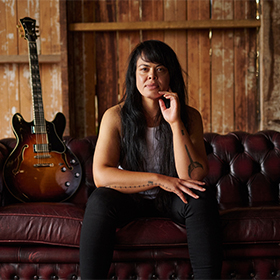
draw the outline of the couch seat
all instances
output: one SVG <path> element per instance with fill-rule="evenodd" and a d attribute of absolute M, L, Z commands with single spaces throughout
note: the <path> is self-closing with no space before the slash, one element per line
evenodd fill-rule
<path fill-rule="evenodd" d="M 26 245 L 37 244 L 54 245 L 79 248 L 79 243 L 80 233 L 84 211 L 83 209 L 69 203 L 20 203 L 7 206 L 1 208 L 0 215 L 0 243 L 18 243 Z"/>

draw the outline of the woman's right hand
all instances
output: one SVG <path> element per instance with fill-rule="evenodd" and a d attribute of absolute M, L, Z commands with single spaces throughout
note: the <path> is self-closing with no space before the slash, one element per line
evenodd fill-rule
<path fill-rule="evenodd" d="M 197 190 L 202 192 L 206 190 L 203 186 L 205 185 L 205 183 L 201 181 L 193 180 L 186 180 L 167 176 L 163 176 L 161 183 L 157 184 L 164 190 L 170 192 L 172 192 L 179 196 L 179 197 L 184 203 L 188 203 L 184 194 L 186 194 L 196 199 L 200 198 L 199 197 L 198 195 L 194 193 L 191 189 Z"/>

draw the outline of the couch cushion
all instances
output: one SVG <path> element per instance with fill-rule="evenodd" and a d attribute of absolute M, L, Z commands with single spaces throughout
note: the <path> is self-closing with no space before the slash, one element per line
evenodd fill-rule
<path fill-rule="evenodd" d="M 257 207 L 239 208 L 223 211 L 221 213 L 221 218 L 223 234 L 223 240 L 224 244 L 256 244 L 260 243 L 273 244 L 278 244 L 280 241 L 280 207 L 274 206 L 276 207 Z"/>
<path fill-rule="evenodd" d="M 131 247 L 131 246 L 138 247 L 158 247 L 162 246 L 166 247 L 183 246 L 181 245 L 187 246 L 186 228 L 177 224 L 166 218 L 142 218 L 131 222 L 122 228 L 118 230 L 117 235 L 117 239 L 116 243 L 118 248 Z"/>
<path fill-rule="evenodd" d="M 21 203 L 0 208 L 0 243 L 43 244 L 72 247 L 78 248 L 84 210 L 70 203 Z M 250 208 L 239 208 L 221 211 L 221 220 L 223 232 L 223 242 L 225 245 L 234 244 L 276 244 L 280 243 L 280 211 L 278 207 L 254 207 Z M 184 227 L 164 218 L 143 218 L 133 221 L 117 231 L 116 243 L 117 249 L 127 249 L 132 247 L 140 249 L 152 247 L 187 247 L 187 241 L 186 231 Z"/>
<path fill-rule="evenodd" d="M 69 203 L 20 203 L 2 207 L 0 210 L 0 243 L 11 243 L 32 244 L 36 243 L 52 245 L 75 247 L 79 247 L 79 243 L 80 233 L 84 211 L 83 209 Z"/>
<path fill-rule="evenodd" d="M 280 243 L 280 207 L 247 207 L 221 211 L 221 223 L 223 234 L 223 243 L 226 245 L 236 245 L 271 244 L 276 244 Z M 138 248 L 157 247 L 176 247 L 187 246 L 187 239 L 185 227 L 175 224 L 171 220 L 162 218 L 151 218 L 147 219 L 141 218 L 130 223 L 118 231 L 117 236 L 117 246 L 119 249 L 133 246 Z"/>

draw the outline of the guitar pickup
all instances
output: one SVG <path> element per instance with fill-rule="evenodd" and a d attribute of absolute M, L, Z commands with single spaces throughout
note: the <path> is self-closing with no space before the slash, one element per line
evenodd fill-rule
<path fill-rule="evenodd" d="M 46 126 L 44 125 L 41 126 L 37 125 L 35 126 L 31 126 L 31 133 L 34 134 L 45 134 L 47 133 Z"/>
<path fill-rule="evenodd" d="M 52 163 L 41 163 L 37 164 L 32 165 L 37 168 L 40 167 L 54 167 L 54 164 Z"/>
<path fill-rule="evenodd" d="M 33 147 L 35 153 L 45 153 L 50 151 L 50 149 L 49 144 L 34 144 Z"/>
<path fill-rule="evenodd" d="M 40 159 L 51 158 L 51 155 L 49 154 L 43 154 L 41 155 L 37 155 L 33 157 L 36 159 Z"/>

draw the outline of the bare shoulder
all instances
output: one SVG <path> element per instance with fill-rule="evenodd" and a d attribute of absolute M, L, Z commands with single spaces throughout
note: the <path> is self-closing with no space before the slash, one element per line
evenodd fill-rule
<path fill-rule="evenodd" d="M 113 127 L 119 130 L 120 132 L 121 124 L 121 118 L 120 113 L 122 105 L 123 104 L 118 104 L 106 110 L 102 118 L 101 123 L 101 127 L 104 126 L 111 128 L 113 128 Z"/>
<path fill-rule="evenodd" d="M 186 108 L 187 108 L 188 116 L 191 120 L 201 119 L 201 115 L 199 111 L 196 109 L 192 107 L 187 105 Z"/>
<path fill-rule="evenodd" d="M 196 123 L 196 122 L 200 122 L 201 120 L 201 115 L 199 111 L 193 107 L 187 105 L 186 108 L 188 113 L 188 117 L 190 121 Z"/>
<path fill-rule="evenodd" d="M 190 106 L 186 106 L 189 122 L 189 127 L 190 133 L 194 132 L 195 131 L 203 131 L 203 129 L 202 118 L 200 112 L 196 109 Z"/>

